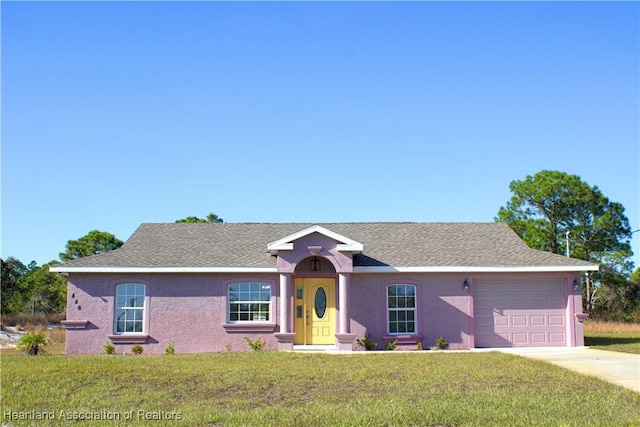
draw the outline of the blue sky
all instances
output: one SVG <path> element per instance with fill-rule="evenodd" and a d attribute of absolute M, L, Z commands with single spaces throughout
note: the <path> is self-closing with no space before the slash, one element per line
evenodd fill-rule
<path fill-rule="evenodd" d="M 275 2 L 122 2 L 2 2 L 2 257 L 45 263 L 58 258 L 68 240 L 79 238 L 94 229 L 108 231 L 125 241 L 142 222 L 163 222 L 215 212 L 228 222 L 438 221 L 491 221 L 510 198 L 509 183 L 545 169 L 574 173 L 623 206 L 634 230 L 640 228 L 639 123 L 639 3 L 635 2 Z M 640 232 L 633 240 L 636 266 L 640 265 Z"/>

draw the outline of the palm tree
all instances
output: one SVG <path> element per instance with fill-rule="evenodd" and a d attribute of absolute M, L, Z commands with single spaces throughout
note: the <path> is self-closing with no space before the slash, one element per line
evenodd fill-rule
<path fill-rule="evenodd" d="M 17 348 L 22 349 L 27 352 L 28 355 L 36 355 L 39 353 L 45 353 L 43 349 L 44 346 L 48 345 L 48 340 L 44 332 L 30 331 L 19 339 L 17 343 Z"/>

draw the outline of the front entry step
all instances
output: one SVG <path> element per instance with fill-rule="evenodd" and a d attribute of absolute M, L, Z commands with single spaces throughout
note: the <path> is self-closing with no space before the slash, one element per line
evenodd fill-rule
<path fill-rule="evenodd" d="M 293 345 L 293 351 L 302 352 L 336 352 L 338 351 L 335 345 Z"/>

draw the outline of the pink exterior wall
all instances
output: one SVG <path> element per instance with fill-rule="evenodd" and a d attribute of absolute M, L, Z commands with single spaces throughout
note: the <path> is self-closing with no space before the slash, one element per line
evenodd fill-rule
<path fill-rule="evenodd" d="M 399 273 L 395 274 L 354 274 L 351 278 L 350 302 L 351 331 L 361 338 L 367 333 L 372 340 L 378 342 L 378 348 L 383 349 L 386 341 L 384 337 L 388 335 L 386 313 L 386 286 L 393 284 L 416 284 L 418 315 L 417 333 L 423 337 L 419 340 L 425 349 L 431 347 L 439 337 L 443 337 L 449 341 L 451 349 L 462 349 L 469 348 L 469 294 L 464 292 L 462 284 L 466 276 L 454 274 L 413 273 Z M 411 341 L 410 347 L 415 348 L 415 343 Z"/>
<path fill-rule="evenodd" d="M 385 342 L 390 340 L 387 330 L 385 305 L 386 301 L 385 289 L 387 285 L 404 283 L 417 285 L 418 327 L 417 333 L 424 348 L 430 348 L 440 336 L 444 337 L 450 344 L 449 349 L 466 349 L 474 347 L 473 284 L 474 280 L 561 280 L 566 284 L 567 303 L 566 308 L 568 346 L 583 346 L 582 291 L 573 289 L 574 278 L 579 282 L 580 278 L 576 273 L 514 274 L 487 274 L 421 273 L 407 274 L 356 274 L 351 277 L 350 303 L 351 331 L 361 338 L 367 333 L 372 340 L 378 342 L 378 348 L 383 349 Z M 466 278 L 470 286 L 469 291 L 465 292 L 462 285 Z M 411 340 L 411 347 L 415 348 L 415 344 Z"/>
<path fill-rule="evenodd" d="M 574 280 L 581 284 L 581 278 L 578 274 L 574 276 L 568 276 L 567 281 L 567 286 L 569 298 L 569 306 L 573 337 L 572 346 L 580 347 L 584 346 L 584 334 L 583 323 L 587 316 L 587 315 L 583 313 L 582 306 L 582 284 L 579 290 L 574 290 L 573 287 Z"/>
<path fill-rule="evenodd" d="M 69 276 L 67 320 L 89 320 L 85 329 L 67 329 L 66 350 L 68 354 L 98 354 L 104 352 L 103 347 L 114 332 L 114 297 L 116 284 L 132 282 L 145 284 L 147 292 L 145 304 L 148 306 L 146 332 L 149 336 L 143 346 L 145 354 L 161 354 L 170 342 L 174 342 L 176 353 L 224 352 L 228 343 L 233 351 L 250 350 L 243 337 L 246 336 L 253 340 L 260 336 L 266 344 L 266 349 L 276 349 L 277 345 L 273 333 L 278 331 L 277 325 L 273 325 L 268 332 L 243 330 L 229 331 L 222 326 L 227 323 L 227 284 L 234 281 L 262 281 L 272 285 L 271 323 L 275 323 L 278 315 L 278 274 L 258 274 L 247 275 L 179 274 L 134 274 L 126 275 L 104 274 L 73 274 Z M 131 344 L 118 344 L 114 343 L 117 353 L 131 353 Z"/>
<path fill-rule="evenodd" d="M 149 335 L 143 346 L 145 354 L 162 354 L 170 342 L 174 342 L 176 353 L 224 352 L 229 345 L 233 351 L 249 351 L 245 336 L 253 340 L 261 337 L 267 349 L 277 349 L 278 344 L 274 334 L 280 331 L 279 324 L 280 295 L 279 274 L 71 274 L 69 278 L 67 321 L 89 321 L 85 328 L 67 330 L 66 351 L 70 354 L 99 354 L 104 352 L 103 347 L 114 332 L 114 297 L 116 284 L 132 282 L 145 284 L 147 292 L 145 333 Z M 415 284 L 417 291 L 417 307 L 418 337 L 407 341 L 406 347 L 415 348 L 416 339 L 426 348 L 430 348 L 440 336 L 449 341 L 451 349 L 464 349 L 473 347 L 473 280 L 565 279 L 567 295 L 568 345 L 579 346 L 584 344 L 581 319 L 576 314 L 582 311 L 581 290 L 573 291 L 574 274 L 469 275 L 460 273 L 368 273 L 364 274 L 351 274 L 348 295 L 350 332 L 361 338 L 366 333 L 384 349 L 385 339 L 389 341 L 386 314 L 386 286 L 393 284 Z M 271 284 L 271 317 L 269 322 L 261 323 L 254 329 L 243 327 L 237 328 L 227 325 L 227 284 L 236 281 L 259 281 Z M 322 270 L 317 276 L 335 277 L 338 284 L 337 275 L 327 259 L 323 259 Z M 301 262 L 293 277 L 308 277 L 307 264 Z M 114 343 L 117 353 L 130 353 L 132 344 Z M 290 317 L 294 312 L 292 305 L 293 279 L 289 287 Z M 467 293 L 463 288 L 465 278 L 471 287 Z M 303 252 L 296 256 L 303 260 Z M 361 349 L 354 343 L 354 349 Z"/>

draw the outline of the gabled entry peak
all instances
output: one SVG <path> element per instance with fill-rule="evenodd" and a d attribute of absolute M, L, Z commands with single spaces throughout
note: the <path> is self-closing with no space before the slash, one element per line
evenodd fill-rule
<path fill-rule="evenodd" d="M 278 251 L 293 250 L 293 242 L 301 238 L 317 232 L 338 242 L 337 247 L 337 251 L 354 252 L 363 252 L 363 244 L 318 225 L 314 225 L 312 226 L 294 233 L 268 244 L 268 250 L 272 255 L 276 255 Z"/>

